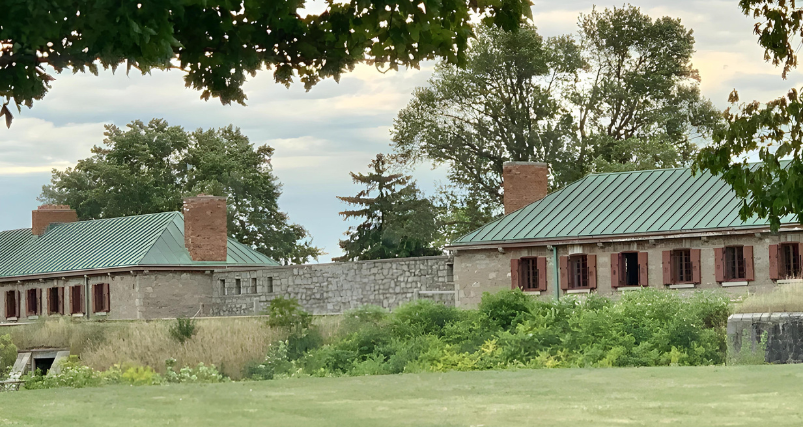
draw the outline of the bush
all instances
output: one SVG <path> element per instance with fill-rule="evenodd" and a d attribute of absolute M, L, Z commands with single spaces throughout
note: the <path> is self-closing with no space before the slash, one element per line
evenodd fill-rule
<path fill-rule="evenodd" d="M 303 310 L 297 300 L 293 298 L 285 298 L 281 296 L 276 296 L 270 303 L 268 311 L 269 316 L 268 325 L 275 327 L 290 327 L 298 329 L 304 329 L 309 327 L 312 319 L 311 315 Z"/>
<path fill-rule="evenodd" d="M 357 331 L 366 326 L 378 326 L 385 323 L 389 316 L 389 312 L 381 307 L 373 305 L 365 305 L 356 309 L 346 311 L 343 315 L 341 326 L 341 330 L 346 333 L 352 333 Z"/>
<path fill-rule="evenodd" d="M 511 290 L 505 290 L 492 294 L 484 292 L 479 307 L 479 311 L 484 314 L 487 318 L 497 326 L 504 329 L 509 329 L 514 327 L 528 316 L 534 306 L 534 300 L 530 297 L 524 294 L 520 289 Z"/>
<path fill-rule="evenodd" d="M 172 338 L 178 342 L 183 344 L 186 341 L 191 339 L 196 333 L 196 323 L 194 319 L 178 317 L 169 327 L 169 333 Z"/>
<path fill-rule="evenodd" d="M 17 347 L 12 342 L 11 337 L 8 333 L 4 335 L 0 335 L 0 379 L 1 379 L 8 375 L 16 360 L 17 356 Z"/>
<path fill-rule="evenodd" d="M 224 376 L 218 371 L 214 365 L 207 366 L 203 363 L 199 363 L 194 367 L 183 366 L 178 372 L 175 371 L 176 359 L 169 359 L 165 361 L 166 371 L 165 380 L 170 383 L 217 383 L 226 381 Z"/>
<path fill-rule="evenodd" d="M 397 334 L 410 336 L 431 334 L 440 335 L 444 327 L 449 323 L 458 320 L 460 316 L 459 310 L 454 307 L 448 306 L 428 300 L 420 300 L 405 304 L 396 309 L 392 317 Z"/>

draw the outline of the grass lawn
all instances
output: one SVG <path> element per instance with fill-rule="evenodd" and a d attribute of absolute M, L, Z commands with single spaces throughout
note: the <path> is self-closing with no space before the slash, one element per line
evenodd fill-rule
<path fill-rule="evenodd" d="M 40 390 L 0 394 L 0 426 L 172 426 L 339 426 L 619 426 L 623 425 L 752 426 L 803 426 L 803 365 L 698 367 L 537 370 L 438 373 L 338 378 L 314 378 L 204 385 L 177 385 L 144 387 L 114 386 L 101 388 Z"/>

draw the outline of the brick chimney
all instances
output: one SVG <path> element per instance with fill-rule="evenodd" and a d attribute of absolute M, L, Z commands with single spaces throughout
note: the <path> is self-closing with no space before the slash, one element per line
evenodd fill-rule
<path fill-rule="evenodd" d="M 185 245 L 194 261 L 226 261 L 227 255 L 227 214 L 226 197 L 209 196 L 201 194 L 196 197 L 185 198 L 183 208 Z"/>
<path fill-rule="evenodd" d="M 545 163 L 531 162 L 504 162 L 503 169 L 504 205 L 506 215 L 545 197 L 548 191 L 548 165 Z"/>
<path fill-rule="evenodd" d="M 58 223 L 67 223 L 78 222 L 77 213 L 67 205 L 42 205 L 32 212 L 32 228 L 31 230 L 33 235 L 42 235 L 51 224 Z"/>

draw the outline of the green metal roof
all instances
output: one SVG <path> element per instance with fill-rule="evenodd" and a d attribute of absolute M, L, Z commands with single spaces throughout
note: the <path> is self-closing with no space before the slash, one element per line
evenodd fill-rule
<path fill-rule="evenodd" d="M 601 237 L 649 233 L 682 232 L 728 228 L 767 226 L 769 221 L 755 218 L 742 221 L 739 214 L 741 201 L 726 182 L 706 172 L 693 177 L 689 168 L 593 174 L 548 195 L 544 198 L 487 224 L 453 242 L 453 246 L 506 242 Z M 792 214 L 781 218 L 782 224 L 798 223 Z"/>
<path fill-rule="evenodd" d="M 177 211 L 153 214 L 85 221 L 51 225 L 42 236 L 32 236 L 30 228 L 0 232 L 0 277 L 11 277 L 120 267 L 169 266 L 274 265 L 280 265 L 266 256 L 228 237 L 228 249 L 226 263 L 193 261 L 184 244 L 184 231 L 183 215 Z"/>

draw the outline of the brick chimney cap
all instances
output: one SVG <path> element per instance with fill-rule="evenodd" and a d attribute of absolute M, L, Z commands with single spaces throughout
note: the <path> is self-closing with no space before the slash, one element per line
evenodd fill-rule
<path fill-rule="evenodd" d="M 36 209 L 39 210 L 46 210 L 50 211 L 57 210 L 63 210 L 67 211 L 72 210 L 69 205 L 62 205 L 48 204 L 44 204 L 46 205 L 41 205 Z"/>
<path fill-rule="evenodd" d="M 519 161 L 507 161 L 503 163 L 503 167 L 510 166 L 527 165 L 543 167 L 548 167 L 548 164 L 544 162 L 539 162 Z"/>

